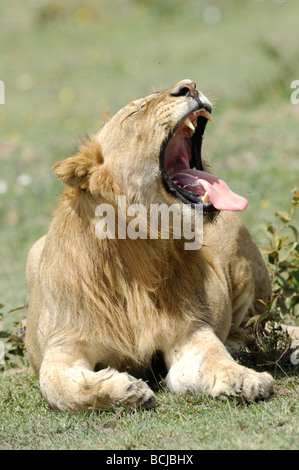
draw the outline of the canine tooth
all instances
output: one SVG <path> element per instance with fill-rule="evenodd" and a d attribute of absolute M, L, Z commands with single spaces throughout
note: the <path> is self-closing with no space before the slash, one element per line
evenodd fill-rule
<path fill-rule="evenodd" d="M 186 126 L 190 128 L 193 132 L 195 132 L 195 128 L 191 121 L 189 117 L 186 117 L 184 121 L 183 122 Z"/>
<path fill-rule="evenodd" d="M 209 196 L 207 192 L 206 192 L 203 197 L 202 200 L 204 203 L 208 203 L 209 201 Z"/>
<path fill-rule="evenodd" d="M 200 111 L 200 115 L 204 117 L 208 120 L 212 122 L 214 122 L 214 121 L 210 113 L 206 110 L 202 108 Z"/>

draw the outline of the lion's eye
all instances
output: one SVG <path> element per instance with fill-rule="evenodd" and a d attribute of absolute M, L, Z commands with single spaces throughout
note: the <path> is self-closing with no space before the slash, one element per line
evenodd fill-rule
<path fill-rule="evenodd" d="M 125 120 L 130 117 L 136 114 L 145 108 L 147 103 L 146 101 L 145 101 L 141 103 L 138 108 L 135 109 L 124 118 L 124 120 Z M 137 103 L 134 103 L 133 101 L 132 105 L 136 106 Z"/>

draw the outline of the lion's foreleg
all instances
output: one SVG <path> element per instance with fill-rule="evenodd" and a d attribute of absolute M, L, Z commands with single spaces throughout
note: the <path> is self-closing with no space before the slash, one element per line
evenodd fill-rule
<path fill-rule="evenodd" d="M 39 379 L 42 392 L 46 400 L 52 408 L 64 411 L 80 411 L 98 409 L 107 409 L 118 405 L 122 405 L 128 407 L 141 406 L 147 408 L 154 406 L 155 402 L 155 395 L 146 383 L 131 376 L 126 373 L 121 373 L 109 367 L 94 373 L 92 366 L 86 358 L 78 359 L 74 358 L 74 347 L 68 351 L 66 346 L 48 350 L 45 355 L 41 366 Z"/>
<path fill-rule="evenodd" d="M 205 327 L 195 332 L 192 336 L 180 341 L 180 343 L 174 345 L 165 355 L 165 359 L 169 367 L 169 372 L 166 378 L 166 384 L 169 390 L 173 392 L 201 392 L 213 397 L 223 398 L 229 396 L 235 396 L 245 401 L 251 402 L 255 400 L 269 397 L 273 391 L 273 378 L 267 372 L 259 373 L 238 364 L 233 359 L 223 344 L 209 327 Z"/>

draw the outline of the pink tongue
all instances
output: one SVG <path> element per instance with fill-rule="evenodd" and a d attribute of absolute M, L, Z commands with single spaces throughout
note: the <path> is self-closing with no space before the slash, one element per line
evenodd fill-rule
<path fill-rule="evenodd" d="M 232 192 L 225 182 L 212 174 L 202 171 L 189 169 L 185 169 L 180 172 L 173 175 L 172 176 L 173 181 L 185 189 L 194 193 L 199 194 L 202 198 L 207 191 L 210 200 L 216 209 L 220 210 L 243 211 L 248 206 L 248 201 L 244 198 Z"/>

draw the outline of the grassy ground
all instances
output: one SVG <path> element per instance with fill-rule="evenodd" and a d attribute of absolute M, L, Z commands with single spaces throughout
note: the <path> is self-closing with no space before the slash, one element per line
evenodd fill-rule
<path fill-rule="evenodd" d="M 298 1 L 215 0 L 162 0 L 118 0 L 112 1 L 76 0 L 61 2 L 57 0 L 3 0 L 0 4 L 0 79 L 5 85 L 5 104 L 0 106 L 0 302 L 6 305 L 3 313 L 27 301 L 28 294 L 24 278 L 26 255 L 32 243 L 47 230 L 58 195 L 62 188 L 50 172 L 53 163 L 75 152 L 77 137 L 98 130 L 107 106 L 112 114 L 129 101 L 187 77 L 193 79 L 199 87 L 215 104 L 214 115 L 215 123 L 207 127 L 205 147 L 215 173 L 227 181 L 233 190 L 249 199 L 249 207 L 242 215 L 259 245 L 265 242 L 264 221 L 273 219 L 275 210 L 287 210 L 292 188 L 298 183 L 299 157 L 298 134 L 299 106 L 291 103 L 291 82 L 299 78 Z M 277 395 L 270 401 L 247 407 L 201 399 L 176 397 L 160 392 L 157 411 L 130 413 L 120 411 L 91 416 L 59 414 L 50 412 L 40 397 L 35 379 L 25 374 L 1 377 L 1 431 L 0 444 L 2 448 L 173 448 L 296 448 L 295 416 L 297 376 L 280 379 Z M 23 316 L 24 310 L 5 315 L 7 321 Z"/>
<path fill-rule="evenodd" d="M 216 401 L 202 396 L 188 395 L 172 395 L 163 391 L 158 392 L 158 404 L 155 410 L 130 412 L 120 409 L 114 411 L 88 414 L 73 414 L 52 412 L 47 406 L 41 396 L 36 379 L 27 373 L 4 376 L 0 384 L 0 449 L 66 449 L 129 450 L 216 449 L 248 450 L 259 449 L 297 449 L 299 436 L 298 425 L 298 394 L 299 378 L 290 376 L 278 379 L 276 386 L 276 393 L 270 400 L 250 405 L 239 405 L 233 401 Z"/>

